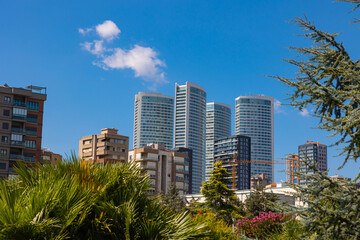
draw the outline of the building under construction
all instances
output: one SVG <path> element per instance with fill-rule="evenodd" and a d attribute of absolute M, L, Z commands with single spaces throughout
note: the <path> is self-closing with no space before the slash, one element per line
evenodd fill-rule
<path fill-rule="evenodd" d="M 235 190 L 241 190 L 250 189 L 251 167 L 251 141 L 250 137 L 239 135 L 232 136 L 215 140 L 214 145 L 214 162 L 221 161 L 228 172 L 230 173 L 228 178 L 231 183 L 228 187 Z"/>

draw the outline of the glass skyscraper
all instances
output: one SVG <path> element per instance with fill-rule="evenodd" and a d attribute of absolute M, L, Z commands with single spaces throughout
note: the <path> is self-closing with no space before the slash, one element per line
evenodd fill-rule
<path fill-rule="evenodd" d="M 139 148 L 151 143 L 163 144 L 166 149 L 172 149 L 173 145 L 173 131 L 174 101 L 173 97 L 168 96 L 157 93 L 145 92 L 139 92 L 135 97 L 134 127 L 134 141 L 133 148 Z"/>
<path fill-rule="evenodd" d="M 271 97 L 259 95 L 253 95 L 249 96 L 240 96 L 235 99 L 235 135 L 242 135 L 251 137 L 251 161 L 261 161 L 258 163 L 251 163 L 251 175 L 260 174 L 264 173 L 273 183 L 274 179 L 274 164 L 266 164 L 274 162 L 274 115 L 273 98 Z"/>
<path fill-rule="evenodd" d="M 192 163 L 192 180 L 190 193 L 198 193 L 200 190 L 201 184 L 204 179 L 205 163 L 205 136 L 206 114 L 206 91 L 200 86 L 190 82 L 186 82 L 186 85 L 175 85 L 175 128 L 174 147 L 176 148 L 185 147 L 193 150 Z"/>
<path fill-rule="evenodd" d="M 211 102 L 212 103 L 207 103 L 206 108 L 206 154 L 205 177 L 205 181 L 208 181 L 210 177 L 210 173 L 214 168 L 214 140 L 221 138 L 227 137 L 231 135 L 231 107 L 226 104 Z"/>

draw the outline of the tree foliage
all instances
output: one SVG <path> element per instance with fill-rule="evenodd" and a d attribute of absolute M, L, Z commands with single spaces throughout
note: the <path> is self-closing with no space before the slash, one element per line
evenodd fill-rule
<path fill-rule="evenodd" d="M 313 115 L 320 120 L 318 127 L 329 132 L 338 139 L 334 144 L 344 147 L 340 155 L 346 156 L 341 168 L 345 165 L 349 159 L 356 161 L 360 155 L 360 60 L 353 60 L 341 42 L 337 38 L 339 34 L 325 32 L 317 28 L 314 24 L 305 18 L 296 18 L 292 21 L 305 31 L 304 37 L 312 42 L 312 47 L 292 47 L 291 49 L 299 53 L 299 58 L 285 60 L 298 68 L 296 78 L 275 77 L 287 86 L 294 89 L 289 98 L 290 104 L 299 109 L 314 106 L 314 111 Z M 317 170 L 316 166 L 307 159 L 299 159 L 316 173 L 304 175 L 300 172 L 298 177 L 305 177 L 309 180 L 306 187 L 297 185 L 292 186 L 298 191 L 297 196 L 306 204 L 301 208 L 293 208 L 289 211 L 300 217 L 305 232 L 302 238 L 321 239 L 360 239 L 360 230 L 358 226 L 360 221 L 360 191 L 356 189 L 358 185 L 357 178 L 344 184 L 334 181 L 328 177 L 326 172 L 321 172 Z M 360 0 L 346 0 L 342 1 L 356 4 L 353 10 L 357 10 L 360 5 Z"/>
<path fill-rule="evenodd" d="M 204 182 L 202 187 L 201 192 L 204 196 L 206 200 L 206 206 L 210 209 L 215 213 L 217 217 L 222 219 L 229 224 L 233 223 L 233 218 L 239 218 L 242 213 L 242 204 L 237 198 L 234 191 L 226 187 L 231 183 L 227 178 L 229 174 L 224 167 L 223 169 L 221 161 L 214 164 L 214 169 L 211 173 L 211 176 L 209 182 Z"/>
<path fill-rule="evenodd" d="M 277 195 L 273 193 L 269 192 L 269 193 L 265 192 L 263 188 L 261 186 L 257 186 L 249 195 L 246 199 L 245 202 L 246 216 L 251 218 L 255 217 L 264 212 L 274 211 L 274 206 L 273 206 L 278 199 Z"/>
<path fill-rule="evenodd" d="M 199 237 L 199 231 L 203 226 L 194 223 L 186 212 L 173 213 L 153 198 L 149 198 L 148 192 L 150 188 L 148 176 L 144 175 L 139 167 L 133 164 L 118 164 L 114 166 L 109 164 L 103 167 L 80 160 L 73 156 L 72 161 L 62 161 L 55 166 L 47 165 L 40 165 L 35 168 L 28 168 L 21 164 L 16 170 L 17 176 L 13 179 L 0 181 L 0 239 L 183 239 Z"/>
<path fill-rule="evenodd" d="M 331 33 L 325 32 L 319 29 L 310 21 L 305 17 L 303 18 L 295 18 L 292 22 L 300 27 L 305 32 L 303 36 L 314 44 L 310 47 L 291 47 L 291 49 L 299 53 L 299 57 L 295 59 L 284 60 L 298 68 L 298 70 L 295 78 L 289 78 L 277 76 L 275 78 L 284 83 L 285 85 L 294 89 L 290 96 L 291 105 L 301 110 L 309 105 L 314 106 L 314 111 L 313 115 L 320 119 L 319 128 L 331 132 L 331 136 L 340 136 L 334 145 L 345 144 L 341 154 L 345 154 L 345 159 L 344 164 L 350 159 L 356 160 L 360 155 L 360 61 L 352 59 L 342 43 L 337 40 L 338 33 Z M 360 0 L 348 0 L 350 2 L 359 4 Z"/>
<path fill-rule="evenodd" d="M 172 184 L 169 188 L 167 193 L 161 193 L 160 196 L 160 201 L 167 207 L 172 210 L 176 212 L 180 212 L 184 211 L 185 205 L 184 199 L 183 198 L 179 196 L 179 189 L 177 189 L 175 184 Z"/>

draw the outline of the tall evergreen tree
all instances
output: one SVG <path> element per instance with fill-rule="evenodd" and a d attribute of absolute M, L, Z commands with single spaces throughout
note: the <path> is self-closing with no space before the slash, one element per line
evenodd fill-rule
<path fill-rule="evenodd" d="M 177 189 L 175 184 L 172 184 L 169 188 L 167 193 L 161 193 L 160 198 L 161 202 L 167 207 L 172 210 L 176 212 L 180 212 L 184 210 L 185 204 L 184 200 L 183 198 L 179 196 L 179 189 Z"/>
<path fill-rule="evenodd" d="M 204 182 L 201 191 L 205 198 L 207 207 L 211 209 L 215 213 L 217 217 L 222 219 L 229 224 L 233 223 L 233 218 L 239 217 L 238 215 L 242 213 L 242 204 L 237 198 L 234 190 L 229 189 L 227 186 L 231 182 L 226 178 L 230 175 L 223 166 L 221 162 L 216 162 L 214 165 L 214 169 L 211 173 L 211 176 L 209 182 Z"/>
<path fill-rule="evenodd" d="M 344 146 L 343 150 L 340 154 L 346 157 L 341 167 L 346 164 L 349 159 L 356 161 L 360 155 L 360 60 L 353 60 L 342 43 L 337 40 L 338 33 L 330 34 L 319 29 L 306 18 L 296 18 L 292 21 L 305 31 L 304 37 L 314 44 L 310 47 L 292 47 L 291 49 L 297 52 L 300 58 L 285 60 L 298 68 L 296 78 L 274 77 L 295 90 L 290 95 L 290 104 L 300 110 L 310 106 L 314 107 L 313 116 L 320 118 L 319 128 L 330 132 L 332 136 L 338 137 L 334 144 Z M 305 207 L 290 210 L 300 216 L 306 233 L 302 238 L 323 239 L 360 239 L 360 230 L 358 226 L 360 221 L 360 191 L 356 190 L 357 178 L 344 185 L 334 181 L 327 177 L 327 173 L 317 171 L 316 166 L 307 159 L 299 159 L 316 173 L 305 176 L 310 180 L 307 187 L 299 186 L 294 186 L 298 192 L 298 196 L 305 203 Z M 355 4 L 353 11 L 360 7 L 360 0 L 340 0 L 340 2 L 347 2 Z"/>
<path fill-rule="evenodd" d="M 254 217 L 259 216 L 260 213 L 272 211 L 274 210 L 274 208 L 271 204 L 275 203 L 278 198 L 275 194 L 265 192 L 262 186 L 257 186 L 254 191 L 253 190 L 247 198 L 246 197 L 245 203 L 246 215 L 249 217 Z"/>

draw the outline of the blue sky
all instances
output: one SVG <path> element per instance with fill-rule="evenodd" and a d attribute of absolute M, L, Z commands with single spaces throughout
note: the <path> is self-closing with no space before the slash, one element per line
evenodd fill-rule
<path fill-rule="evenodd" d="M 351 5 L 323 0 L 231 1 L 136 1 L 36 1 L 10 1 L 0 0 L 0 78 L 2 83 L 17 87 L 24 87 L 31 84 L 47 87 L 48 99 L 45 105 L 43 136 L 43 146 L 62 154 L 78 149 L 78 141 L 81 136 L 99 133 L 101 128 L 112 127 L 119 129 L 119 133 L 130 137 L 132 143 L 134 95 L 138 92 L 151 90 L 173 96 L 175 82 L 182 84 L 189 80 L 207 89 L 208 100 L 234 105 L 235 98 L 240 95 L 261 94 L 271 96 L 283 103 L 287 103 L 285 93 L 290 91 L 281 83 L 264 75 L 294 76 L 295 68 L 281 60 L 295 55 L 286 48 L 311 44 L 297 36 L 301 31 L 295 26 L 288 23 L 293 17 L 306 15 L 321 28 L 330 32 L 343 32 L 339 38 L 345 45 L 353 58 L 358 59 L 360 55 L 358 44 L 360 33 L 357 26 L 348 24 L 356 14 L 348 14 Z M 330 145 L 335 140 L 326 137 L 326 132 L 314 129 L 318 121 L 310 116 L 303 116 L 289 106 L 282 106 L 275 116 L 275 159 L 279 160 L 289 153 L 297 152 L 297 146 L 310 139 Z M 341 157 L 332 157 L 339 152 L 331 148 L 328 152 L 330 175 L 342 161 Z M 359 172 L 359 164 L 350 163 L 338 173 L 351 177 Z M 285 173 L 275 173 L 275 181 L 285 180 Z M 94 49 L 94 41 L 101 42 L 101 48 Z M 284 169 L 285 165 L 276 165 L 275 170 Z M 100 25 L 109 20 L 116 26 L 110 24 Z"/>

